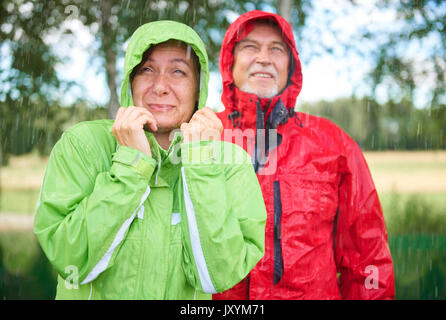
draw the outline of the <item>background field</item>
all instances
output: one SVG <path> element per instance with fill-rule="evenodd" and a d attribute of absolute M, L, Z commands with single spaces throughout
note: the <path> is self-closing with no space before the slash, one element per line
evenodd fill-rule
<path fill-rule="evenodd" d="M 386 219 L 392 220 L 392 213 L 391 209 L 396 197 L 398 202 L 404 203 L 415 196 L 422 199 L 436 207 L 446 209 L 446 151 L 406 152 L 397 151 L 393 152 L 364 152 L 383 206 Z M 42 158 L 34 154 L 24 156 L 12 157 L 8 166 L 0 168 L 0 214 L 10 213 L 19 214 L 31 214 L 34 210 L 48 157 Z"/>
<path fill-rule="evenodd" d="M 366 152 L 365 155 L 380 197 L 389 235 L 389 244 L 394 262 L 397 299 L 446 299 L 446 151 L 430 152 Z M 56 274 L 42 253 L 32 233 L 32 219 L 45 169 L 47 159 L 31 154 L 20 157 L 12 157 L 8 166 L 0 169 L 0 298 L 9 299 L 50 299 L 54 297 Z"/>

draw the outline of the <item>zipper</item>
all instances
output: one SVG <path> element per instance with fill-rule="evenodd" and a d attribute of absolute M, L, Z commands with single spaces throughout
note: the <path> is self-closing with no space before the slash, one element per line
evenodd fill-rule
<path fill-rule="evenodd" d="M 250 298 L 250 292 L 249 294 L 250 286 L 250 275 L 248 275 L 246 279 L 247 283 L 247 290 L 246 295 L 248 301 Z"/>
<path fill-rule="evenodd" d="M 273 285 L 276 285 L 281 279 L 283 275 L 283 261 L 281 241 L 281 227 L 282 207 L 281 200 L 280 185 L 279 181 L 274 181 L 274 242 L 274 266 L 273 281 Z"/>

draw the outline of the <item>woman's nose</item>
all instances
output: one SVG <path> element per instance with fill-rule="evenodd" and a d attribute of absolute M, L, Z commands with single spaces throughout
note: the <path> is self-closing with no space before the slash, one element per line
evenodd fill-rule
<path fill-rule="evenodd" d="M 169 93 L 169 83 L 166 75 L 162 74 L 159 74 L 156 78 L 154 82 L 153 89 L 153 91 L 156 95 L 161 96 L 165 95 Z"/>

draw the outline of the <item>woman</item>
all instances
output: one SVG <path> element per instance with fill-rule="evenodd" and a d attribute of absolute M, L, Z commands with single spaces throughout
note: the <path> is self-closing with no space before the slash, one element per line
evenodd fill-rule
<path fill-rule="evenodd" d="M 35 218 L 34 231 L 46 255 L 59 273 L 56 299 L 178 299 L 211 298 L 210 294 L 228 289 L 243 279 L 263 255 L 266 213 L 260 189 L 249 157 L 240 147 L 212 139 L 220 136 L 222 126 L 214 112 L 204 106 L 207 97 L 208 59 L 202 41 L 192 29 L 185 25 L 171 21 L 161 21 L 146 24 L 137 29 L 130 40 L 126 53 L 121 94 L 121 106 L 114 120 L 102 120 L 79 123 L 65 132 L 52 151 L 44 178 Z"/>

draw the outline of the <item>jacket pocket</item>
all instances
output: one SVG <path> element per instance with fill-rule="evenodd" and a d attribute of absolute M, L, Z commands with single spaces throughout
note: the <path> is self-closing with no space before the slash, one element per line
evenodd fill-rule
<path fill-rule="evenodd" d="M 279 176 L 278 187 L 280 191 L 281 207 L 281 229 L 280 235 L 284 282 L 304 285 L 314 280 L 320 267 L 318 261 L 323 260 L 325 255 L 332 249 L 334 220 L 337 207 L 338 191 L 336 177 L 325 175 L 318 175 L 289 174 Z"/>
<path fill-rule="evenodd" d="M 306 215 L 306 218 L 317 217 L 319 221 L 333 220 L 337 209 L 338 201 L 338 189 L 336 176 L 332 175 L 304 174 L 288 174 L 279 177 L 282 193 L 282 197 L 284 200 L 282 203 L 284 216 L 298 212 Z"/>

